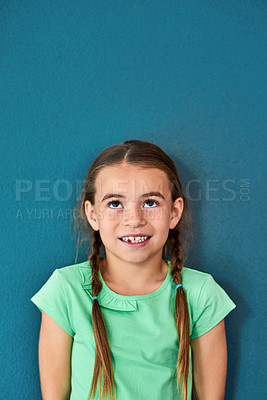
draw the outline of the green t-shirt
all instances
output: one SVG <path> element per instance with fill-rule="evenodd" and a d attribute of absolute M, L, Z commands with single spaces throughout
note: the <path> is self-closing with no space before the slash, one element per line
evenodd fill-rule
<path fill-rule="evenodd" d="M 116 387 L 117 400 L 178 400 L 183 398 L 178 394 L 176 386 L 176 368 L 179 346 L 174 314 L 176 288 L 171 276 L 169 262 L 169 272 L 159 289 L 152 293 L 146 295 L 126 296 L 117 294 L 108 287 L 100 274 L 103 287 L 98 296 L 98 300 L 101 307 L 105 322 L 110 346 Z M 80 263 L 55 270 L 46 283 L 31 299 L 41 311 L 47 312 L 73 339 L 71 366 L 71 400 L 87 400 L 93 375 L 95 355 L 95 344 L 92 326 L 92 309 L 91 270 L 89 262 Z M 197 338 L 211 329 L 221 321 L 236 306 L 223 289 L 218 285 L 210 274 L 186 267 L 182 268 L 182 284 L 187 298 L 190 320 L 190 339 Z M 188 400 L 192 395 L 192 362 L 190 346 L 190 366 Z M 99 389 L 95 398 L 99 400 Z"/>

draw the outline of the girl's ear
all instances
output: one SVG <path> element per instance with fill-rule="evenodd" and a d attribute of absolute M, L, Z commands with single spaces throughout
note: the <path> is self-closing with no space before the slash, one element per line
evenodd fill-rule
<path fill-rule="evenodd" d="M 172 205 L 171 217 L 170 220 L 169 225 L 169 229 L 171 229 L 175 228 L 178 223 L 179 222 L 182 215 L 184 205 L 183 201 L 184 200 L 180 197 L 176 199 Z"/>
<path fill-rule="evenodd" d="M 89 200 L 86 200 L 84 204 L 85 213 L 88 221 L 91 226 L 93 230 L 98 231 L 99 229 L 99 228 L 96 211 L 95 212 L 95 208 Z"/>

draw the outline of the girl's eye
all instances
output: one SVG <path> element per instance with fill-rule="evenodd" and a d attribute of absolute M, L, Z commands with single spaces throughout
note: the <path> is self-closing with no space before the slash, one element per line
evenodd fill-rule
<path fill-rule="evenodd" d="M 107 204 L 109 208 L 115 209 L 122 208 L 120 207 L 121 205 L 120 201 L 112 201 Z"/>
<path fill-rule="evenodd" d="M 148 206 L 148 208 L 153 208 L 159 205 L 159 202 L 155 200 L 149 199 L 150 200 L 146 200 L 145 205 L 147 204 Z"/>

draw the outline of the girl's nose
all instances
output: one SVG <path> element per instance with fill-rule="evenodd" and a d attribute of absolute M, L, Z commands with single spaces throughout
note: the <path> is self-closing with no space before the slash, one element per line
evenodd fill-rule
<path fill-rule="evenodd" d="M 127 225 L 135 228 L 140 226 L 144 226 L 145 224 L 145 219 L 142 210 L 138 209 L 128 209 L 130 210 L 126 210 L 124 214 L 124 219 L 125 225 Z"/>

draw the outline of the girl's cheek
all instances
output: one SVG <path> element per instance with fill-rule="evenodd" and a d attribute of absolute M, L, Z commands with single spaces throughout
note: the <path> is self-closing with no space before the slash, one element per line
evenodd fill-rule
<path fill-rule="evenodd" d="M 122 216 L 122 213 L 118 210 L 113 210 L 109 209 L 105 212 L 104 217 L 104 218 L 108 219 L 110 221 L 115 221 L 119 220 Z"/>
<path fill-rule="evenodd" d="M 146 217 L 152 221 L 157 221 L 162 220 L 163 216 L 163 209 L 161 208 L 157 208 L 149 210 L 146 213 Z"/>

